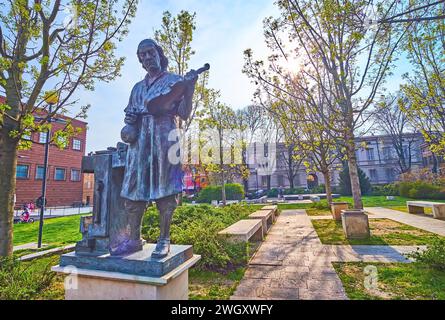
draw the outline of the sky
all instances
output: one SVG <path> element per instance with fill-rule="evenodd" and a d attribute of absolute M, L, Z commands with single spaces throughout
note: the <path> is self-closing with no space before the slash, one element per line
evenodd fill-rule
<path fill-rule="evenodd" d="M 278 16 L 278 10 L 274 5 L 272 0 L 159 0 L 140 0 L 137 15 L 130 26 L 128 35 L 123 42 L 118 43 L 116 56 L 126 56 L 126 61 L 121 73 L 121 77 L 110 83 L 97 83 L 94 92 L 84 91 L 78 91 L 79 105 L 92 104 L 87 117 L 88 126 L 86 152 L 101 150 L 111 146 L 115 146 L 120 139 L 120 131 L 123 126 L 124 112 L 133 85 L 145 77 L 145 71 L 141 67 L 137 59 L 136 52 L 138 43 L 145 38 L 152 38 L 155 30 L 160 28 L 163 12 L 169 10 L 174 17 L 182 10 L 196 13 L 196 28 L 191 46 L 196 52 L 189 64 L 190 68 L 196 69 L 207 63 L 211 64 L 209 87 L 220 90 L 221 94 L 220 100 L 235 109 L 241 108 L 251 104 L 255 88 L 246 75 L 241 72 L 244 62 L 243 53 L 245 49 L 252 48 L 256 57 L 264 58 L 268 55 L 263 35 L 262 22 L 266 16 Z"/>

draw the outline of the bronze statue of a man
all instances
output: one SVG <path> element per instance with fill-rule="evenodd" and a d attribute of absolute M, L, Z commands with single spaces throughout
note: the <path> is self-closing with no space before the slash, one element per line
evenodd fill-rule
<path fill-rule="evenodd" d="M 141 238 L 141 225 L 144 212 L 151 201 L 155 202 L 160 215 L 160 236 L 152 256 L 154 258 L 162 258 L 169 254 L 170 246 L 170 228 L 173 212 L 177 206 L 178 196 L 182 191 L 182 179 L 183 175 L 181 163 L 172 163 L 168 156 L 169 149 L 178 141 L 169 141 L 168 136 L 171 131 L 178 129 L 178 118 L 185 120 L 190 117 L 195 86 L 199 72 L 192 70 L 185 77 L 167 72 L 168 61 L 163 52 L 162 48 L 149 38 L 139 44 L 137 51 L 138 58 L 143 67 L 147 72 L 145 79 L 137 83 L 132 90 L 128 105 L 125 109 L 125 122 L 127 126 L 121 132 L 122 140 L 128 144 L 127 158 L 121 195 L 125 200 L 125 210 L 128 221 L 127 233 L 121 242 L 109 249 L 112 255 L 126 254 L 141 250 L 144 242 Z"/>

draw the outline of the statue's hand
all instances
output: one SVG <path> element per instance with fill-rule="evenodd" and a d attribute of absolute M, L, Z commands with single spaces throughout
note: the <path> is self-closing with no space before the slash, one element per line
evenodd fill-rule
<path fill-rule="evenodd" d="M 198 74 L 197 71 L 192 69 L 188 72 L 187 73 L 184 77 L 184 79 L 192 85 L 194 85 L 196 82 L 198 78 Z"/>
<path fill-rule="evenodd" d="M 129 112 L 127 112 L 125 117 L 124 122 L 129 125 L 131 125 L 135 123 L 136 123 L 137 119 L 137 115 L 133 113 Z"/>

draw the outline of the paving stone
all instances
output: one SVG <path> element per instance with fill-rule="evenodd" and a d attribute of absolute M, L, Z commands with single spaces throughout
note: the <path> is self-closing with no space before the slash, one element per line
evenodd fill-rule
<path fill-rule="evenodd" d="M 249 267 L 246 271 L 244 277 L 244 278 L 263 279 L 276 279 L 281 277 L 281 270 L 280 268 L 265 266 L 256 266 L 254 267 Z"/>
<path fill-rule="evenodd" d="M 268 287 L 270 288 L 265 288 L 262 293 L 262 297 L 275 299 L 294 300 L 298 300 L 299 298 L 299 289 L 297 288 L 274 288 Z"/>
<path fill-rule="evenodd" d="M 318 280 L 312 279 L 306 281 L 307 287 L 309 290 L 320 291 L 330 291 L 341 292 L 343 289 L 341 282 L 339 279 L 335 280 Z"/>
<path fill-rule="evenodd" d="M 267 279 L 263 279 L 260 285 L 260 281 L 257 280 L 259 279 L 243 279 L 238 286 L 235 291 L 234 296 L 258 297 L 261 297 L 264 289 L 268 284 Z"/>

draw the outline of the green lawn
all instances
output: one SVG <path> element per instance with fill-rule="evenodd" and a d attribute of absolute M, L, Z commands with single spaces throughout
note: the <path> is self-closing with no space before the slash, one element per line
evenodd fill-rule
<path fill-rule="evenodd" d="M 445 300 L 445 271 L 440 271 L 432 269 L 419 263 L 375 263 L 350 262 L 346 263 L 333 263 L 334 267 L 338 274 L 342 282 L 348 297 L 353 300 L 385 299 L 406 300 L 421 300 L 425 299 L 432 300 Z M 369 273 L 365 273 L 365 268 L 371 265 L 377 267 L 377 274 L 376 285 L 371 287 L 365 288 L 365 277 L 368 277 Z"/>
<path fill-rule="evenodd" d="M 445 202 L 445 200 L 424 200 L 414 199 L 398 196 L 396 196 L 394 200 L 387 200 L 385 196 L 362 196 L 363 205 L 366 207 L 402 207 L 406 206 L 406 201 L 424 201 L 441 202 Z M 352 207 L 353 199 L 351 196 L 342 196 L 342 197 L 334 199 L 334 201 L 339 202 L 348 202 Z"/>
<path fill-rule="evenodd" d="M 74 243 L 77 241 L 81 240 L 81 234 L 79 230 L 81 215 L 75 215 L 66 217 L 46 219 L 44 221 L 42 242 L 51 245 L 58 245 Z M 37 221 L 30 224 L 14 224 L 14 246 L 33 242 L 37 242 L 38 238 L 39 223 Z"/>
<path fill-rule="evenodd" d="M 341 221 L 330 220 L 324 219 L 326 220 L 312 220 L 312 223 L 320 239 L 323 244 L 346 245 L 348 244 L 353 245 L 424 245 L 432 243 L 435 238 L 436 240 L 439 236 L 429 232 L 387 219 L 369 219 L 371 237 L 368 239 L 346 239 L 343 230 Z"/>
<path fill-rule="evenodd" d="M 190 269 L 189 274 L 189 300 L 228 300 L 235 290 L 238 284 L 243 277 L 245 272 L 245 268 L 238 268 L 238 269 L 227 274 L 217 273 L 219 272 L 203 271 L 195 269 Z"/>

